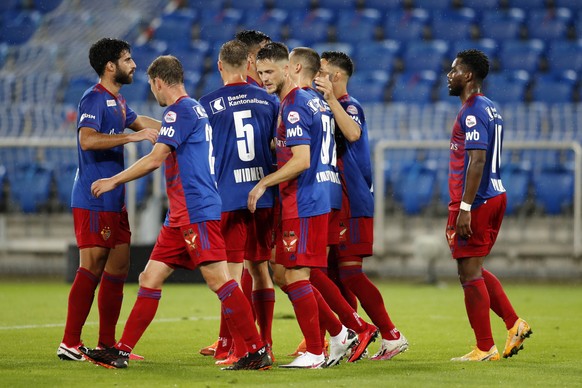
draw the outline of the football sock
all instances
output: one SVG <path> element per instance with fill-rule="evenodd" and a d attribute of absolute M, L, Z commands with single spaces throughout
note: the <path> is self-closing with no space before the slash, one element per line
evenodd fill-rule
<path fill-rule="evenodd" d="M 358 302 L 356 297 L 347 287 L 343 285 L 340 279 L 339 269 L 339 265 L 337 257 L 337 249 L 331 248 L 328 257 L 328 269 L 323 268 L 321 269 L 336 285 L 344 298 L 352 308 L 356 312 L 358 307 Z"/>
<path fill-rule="evenodd" d="M 252 302 L 256 317 L 257 322 L 262 339 L 267 344 L 272 345 L 272 327 L 275 298 L 275 291 L 272 287 L 267 289 L 256 290 L 252 292 Z"/>
<path fill-rule="evenodd" d="M 227 323 L 221 308 L 220 320 L 218 344 L 215 352 L 215 356 L 219 356 L 225 353 L 229 354 L 228 353 L 231 348 L 233 344 L 233 339 L 231 334 Z"/>
<path fill-rule="evenodd" d="M 483 351 L 488 351 L 494 344 L 491 331 L 489 311 L 490 307 L 490 298 L 483 277 L 463 283 L 462 286 L 464 291 L 466 311 L 472 328 L 475 334 L 478 348 Z"/>
<path fill-rule="evenodd" d="M 390 340 L 394 340 L 399 338 L 400 334 L 391 320 L 385 307 L 382 295 L 374 284 L 368 278 L 364 273 L 360 265 L 352 266 L 340 266 L 340 278 L 342 282 L 349 290 L 355 294 L 361 305 L 372 321 L 379 329 L 383 339 Z"/>
<path fill-rule="evenodd" d="M 79 267 L 69 293 L 68 302 L 68 308 L 64 334 L 62 342 L 71 347 L 79 344 L 81 340 L 81 332 L 91 308 L 92 303 L 94 299 L 95 291 L 98 284 L 98 278 L 85 268 Z"/>
<path fill-rule="evenodd" d="M 367 325 L 358 315 L 344 298 L 339 289 L 331 279 L 322 271 L 318 269 L 312 269 L 310 279 L 311 283 L 321 294 L 333 312 L 337 313 L 338 317 L 342 324 L 358 333 L 362 332 L 366 329 Z"/>
<path fill-rule="evenodd" d="M 244 353 L 249 352 L 254 353 L 264 345 L 261 339 L 253 320 L 251 304 L 250 305 L 236 281 L 231 279 L 223 285 L 215 292 L 222 303 L 222 310 L 234 341 L 236 354 L 241 354 L 242 350 L 241 347 L 244 347 Z M 245 344 L 240 344 L 243 340 Z"/>
<path fill-rule="evenodd" d="M 339 319 L 338 319 L 324 299 L 322 295 L 317 288 L 313 287 L 313 292 L 317 301 L 320 325 L 320 329 L 324 329 L 329 332 L 331 336 L 335 336 L 339 334 L 343 326 Z"/>
<path fill-rule="evenodd" d="M 243 292 L 249 303 L 252 303 L 252 288 L 253 282 L 252 277 L 249 272 L 247 268 L 244 268 L 242 273 L 241 280 L 241 288 Z"/>
<path fill-rule="evenodd" d="M 139 287 L 138 294 L 136 301 L 125 325 L 123 333 L 121 338 L 115 348 L 131 352 L 155 316 L 161 297 L 162 289 L 154 289 L 143 287 Z"/>
<path fill-rule="evenodd" d="M 507 330 L 511 329 L 518 319 L 518 317 L 500 282 L 496 276 L 483 268 L 482 271 L 483 276 L 489 295 L 491 308 L 497 315 L 503 319 Z"/>
<path fill-rule="evenodd" d="M 293 305 L 297 320 L 306 342 L 306 350 L 311 353 L 317 355 L 322 354 L 323 345 L 321 341 L 319 319 L 318 308 L 318 304 L 315 297 L 312 286 L 308 280 L 300 280 L 286 286 L 287 295 Z"/>
<path fill-rule="evenodd" d="M 115 337 L 116 325 L 118 321 L 123 300 L 123 290 L 127 275 L 116 275 L 110 274 L 104 271 L 102 276 L 98 294 L 99 322 L 99 345 L 105 347 L 111 347 L 115 345 Z"/>

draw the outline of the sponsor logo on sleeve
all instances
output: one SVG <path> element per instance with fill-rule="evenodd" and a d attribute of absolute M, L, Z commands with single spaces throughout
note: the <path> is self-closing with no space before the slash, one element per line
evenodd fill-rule
<path fill-rule="evenodd" d="M 349 113 L 351 115 L 356 115 L 358 114 L 358 110 L 356 106 L 352 105 L 349 105 L 346 109 L 347 113 Z"/>
<path fill-rule="evenodd" d="M 287 119 L 291 124 L 294 124 L 300 121 L 300 116 L 298 112 L 294 111 L 290 111 L 288 114 Z"/>
<path fill-rule="evenodd" d="M 468 128 L 474 127 L 477 123 L 476 117 L 473 115 L 468 115 L 465 120 L 465 123 Z"/>
<path fill-rule="evenodd" d="M 215 114 L 217 113 L 225 110 L 225 104 L 222 96 L 210 102 L 210 106 L 213 114 Z"/>
<path fill-rule="evenodd" d="M 171 111 L 168 111 L 164 117 L 164 121 L 167 123 L 172 123 L 176 121 L 177 116 L 175 112 Z"/>
<path fill-rule="evenodd" d="M 175 133 L 173 126 L 162 126 L 160 130 L 159 135 L 162 136 L 173 137 Z"/>
<path fill-rule="evenodd" d="M 106 103 L 108 107 L 113 107 L 117 105 L 116 101 L 112 99 L 108 99 L 107 101 L 106 99 Z"/>
<path fill-rule="evenodd" d="M 95 120 L 96 118 L 96 116 L 87 113 L 83 113 L 80 118 L 79 122 L 81 122 L 85 120 L 86 119 L 91 119 Z"/>
<path fill-rule="evenodd" d="M 196 106 L 193 106 L 193 109 L 199 118 L 207 118 L 208 116 L 205 110 L 202 106 L 198 105 L 194 105 Z"/>

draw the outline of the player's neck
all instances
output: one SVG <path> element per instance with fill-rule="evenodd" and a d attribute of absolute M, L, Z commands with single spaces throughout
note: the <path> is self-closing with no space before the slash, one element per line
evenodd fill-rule
<path fill-rule="evenodd" d="M 240 73 L 225 73 L 225 75 L 223 81 L 224 85 L 235 84 L 246 83 L 246 77 L 244 74 Z"/>
<path fill-rule="evenodd" d="M 463 92 L 460 97 L 462 104 L 463 104 L 470 98 L 474 95 L 483 93 L 482 92 L 481 87 L 480 85 L 467 85 L 468 87 L 463 90 Z"/>
<path fill-rule="evenodd" d="M 176 85 L 178 86 L 168 87 L 166 90 L 166 96 L 167 106 L 172 105 L 181 98 L 183 97 L 187 97 L 188 95 L 183 85 Z"/>
<path fill-rule="evenodd" d="M 338 99 L 344 96 L 348 95 L 347 86 L 348 85 L 341 84 L 343 85 L 335 84 L 333 86 L 334 97 L 335 95 L 336 99 Z"/>
<path fill-rule="evenodd" d="M 257 72 L 250 70 L 248 72 L 248 77 L 249 77 L 255 81 L 258 84 L 262 86 L 262 83 L 259 76 Z"/>
<path fill-rule="evenodd" d="M 103 77 L 99 79 L 99 83 L 108 91 L 115 96 L 117 96 L 122 86 L 122 84 L 118 83 L 107 77 Z"/>
<path fill-rule="evenodd" d="M 282 89 L 281 90 L 278 95 L 280 101 L 283 101 L 285 97 L 289 94 L 290 91 L 297 87 L 297 85 L 289 78 L 287 78 Z"/>

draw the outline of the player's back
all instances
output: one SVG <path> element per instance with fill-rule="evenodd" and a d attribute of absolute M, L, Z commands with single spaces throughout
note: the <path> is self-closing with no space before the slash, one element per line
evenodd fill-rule
<path fill-rule="evenodd" d="M 200 99 L 202 105 L 208 114 L 212 129 L 212 136 L 213 154 L 215 158 L 215 176 L 220 194 L 223 201 L 223 211 L 229 211 L 246 208 L 248 193 L 262 177 L 272 172 L 272 159 L 270 145 L 275 133 L 279 105 L 276 99 L 261 88 L 245 83 L 238 83 L 224 86 Z M 274 188 L 270 188 L 261 198 L 257 204 L 257 208 L 272 207 Z"/>

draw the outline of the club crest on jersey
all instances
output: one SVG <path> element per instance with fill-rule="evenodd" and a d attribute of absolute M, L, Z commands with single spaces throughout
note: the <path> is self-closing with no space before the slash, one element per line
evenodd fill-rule
<path fill-rule="evenodd" d="M 356 115 L 358 114 L 358 110 L 356 106 L 352 105 L 349 105 L 346 109 L 347 113 L 351 114 L 352 115 Z"/>
<path fill-rule="evenodd" d="M 465 122 L 466 126 L 470 128 L 475 126 L 477 124 L 476 117 L 473 115 L 468 115 L 465 120 Z"/>
<path fill-rule="evenodd" d="M 213 114 L 226 110 L 224 109 L 226 109 L 223 97 L 220 97 L 210 102 L 210 106 Z"/>
<path fill-rule="evenodd" d="M 117 104 L 115 100 L 109 99 L 105 101 L 107 102 L 106 103 L 108 107 L 112 107 L 117 106 Z"/>
<path fill-rule="evenodd" d="M 285 252 L 296 252 L 296 244 L 298 240 L 294 231 L 285 231 L 283 234 L 283 244 Z"/>
<path fill-rule="evenodd" d="M 452 247 L 454 243 L 454 238 L 456 234 L 454 227 L 450 226 L 448 226 L 446 231 L 446 235 L 449 246 Z"/>
<path fill-rule="evenodd" d="M 111 234 L 111 229 L 107 226 L 103 228 L 100 233 L 105 242 L 106 241 L 110 238 Z"/>
<path fill-rule="evenodd" d="M 193 108 L 199 118 L 207 118 L 208 116 L 206 112 L 202 106 L 198 105 L 194 106 L 193 107 Z"/>
<path fill-rule="evenodd" d="M 164 121 L 168 123 L 172 123 L 176 121 L 177 116 L 175 112 L 171 111 L 168 111 L 164 117 Z"/>
<path fill-rule="evenodd" d="M 188 229 L 183 231 L 183 236 L 189 250 L 196 250 L 197 248 L 197 244 L 196 240 L 198 236 L 193 230 L 194 229 L 190 228 Z"/>
<path fill-rule="evenodd" d="M 291 124 L 293 124 L 301 120 L 298 112 L 294 111 L 290 111 L 288 114 L 287 119 Z"/>

